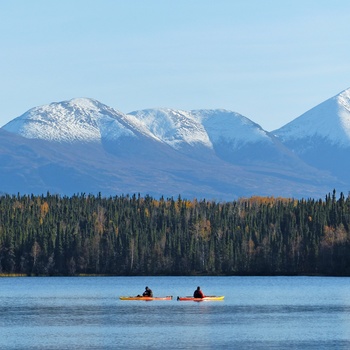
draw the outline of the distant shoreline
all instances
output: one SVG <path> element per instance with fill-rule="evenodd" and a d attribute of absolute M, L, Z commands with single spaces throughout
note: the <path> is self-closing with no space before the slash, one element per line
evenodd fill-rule
<path fill-rule="evenodd" d="M 189 275 L 183 274 L 185 275 L 146 275 L 149 277 L 341 277 L 345 278 L 346 277 L 350 277 L 349 275 L 344 275 L 338 274 L 339 275 L 316 274 L 275 274 L 271 275 L 265 274 L 267 275 L 259 274 L 247 274 L 225 275 L 215 275 L 197 274 Z M 31 274 L 9 273 L 0 273 L 0 278 L 9 277 L 70 277 L 145 277 L 145 275 L 124 275 L 102 274 L 88 274 L 66 275 L 39 275 Z"/>

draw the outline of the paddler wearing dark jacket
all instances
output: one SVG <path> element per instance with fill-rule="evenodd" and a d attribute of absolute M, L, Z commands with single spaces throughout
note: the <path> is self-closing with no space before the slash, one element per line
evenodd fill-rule
<path fill-rule="evenodd" d="M 146 285 L 145 290 L 143 294 L 144 297 L 153 297 L 153 293 L 151 289 L 147 286 Z"/>
<path fill-rule="evenodd" d="M 196 298 L 204 298 L 204 295 L 199 286 L 198 286 L 196 290 L 194 292 L 193 297 Z"/>

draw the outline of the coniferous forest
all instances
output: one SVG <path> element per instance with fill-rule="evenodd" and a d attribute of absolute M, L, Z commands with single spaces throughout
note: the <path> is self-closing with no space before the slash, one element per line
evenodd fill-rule
<path fill-rule="evenodd" d="M 321 274 L 326 275 L 350 275 L 350 196 L 338 195 L 334 191 L 323 199 L 292 199 L 265 197 L 242 198 L 236 201 L 221 203 L 203 200 L 187 200 L 180 198 L 156 199 L 149 196 L 120 196 L 105 198 L 100 195 L 78 195 L 63 198 L 58 195 L 32 196 L 0 196 L 0 274 L 49 275 L 77 275 L 92 274 L 115 275 L 184 275 L 199 274 L 222 275 L 305 275 Z"/>

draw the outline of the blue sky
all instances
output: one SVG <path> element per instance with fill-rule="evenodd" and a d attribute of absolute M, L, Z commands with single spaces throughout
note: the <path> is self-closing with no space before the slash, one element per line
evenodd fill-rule
<path fill-rule="evenodd" d="M 350 1 L 346 0 L 235 0 L 131 0 L 83 0 L 13 0 L 0 2 L 0 127 L 35 106 L 80 97 L 91 97 L 125 113 L 140 109 L 162 107 L 181 109 L 223 108 L 240 113 L 270 131 L 281 127 L 316 105 L 350 87 Z"/>

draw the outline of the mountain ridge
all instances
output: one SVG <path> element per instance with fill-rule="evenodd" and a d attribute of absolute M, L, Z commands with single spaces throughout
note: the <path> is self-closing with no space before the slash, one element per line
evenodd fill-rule
<path fill-rule="evenodd" d="M 140 110 L 125 114 L 91 98 L 78 98 L 33 108 L 8 123 L 0 129 L 0 157 L 3 173 L 0 177 L 2 184 L 0 191 L 7 193 L 17 193 L 16 186 L 27 193 L 33 191 L 37 193 L 51 191 L 64 194 L 71 194 L 73 190 L 86 193 L 100 191 L 107 195 L 115 193 L 137 193 L 161 195 L 178 195 L 227 200 L 240 196 L 263 195 L 300 197 L 321 195 L 337 188 L 341 190 L 350 187 L 350 183 L 344 175 L 350 170 L 348 166 L 334 167 L 339 160 L 334 153 L 346 158 L 348 135 L 350 128 L 350 88 L 315 107 L 278 130 L 267 132 L 256 123 L 238 113 L 222 109 L 185 111 L 166 108 Z M 322 163 L 323 157 L 317 156 L 317 149 L 325 149 L 333 160 L 333 169 Z M 29 155 L 26 160 L 22 153 L 24 149 Z M 312 142 L 317 142 L 317 147 L 312 148 Z M 334 120 L 340 121 L 334 127 Z M 318 118 L 324 121 L 318 124 Z M 311 158 L 320 158 L 318 162 Z"/>

